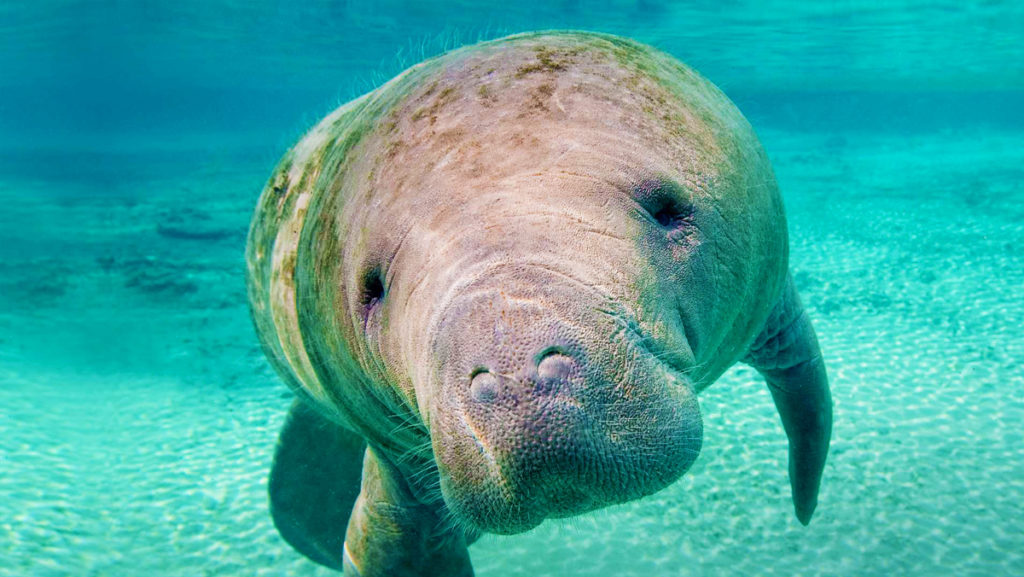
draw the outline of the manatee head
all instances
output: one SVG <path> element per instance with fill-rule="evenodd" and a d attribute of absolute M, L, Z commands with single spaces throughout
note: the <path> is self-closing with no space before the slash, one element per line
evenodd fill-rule
<path fill-rule="evenodd" d="M 567 516 L 655 493 L 683 475 L 698 456 L 703 432 L 696 394 L 743 354 L 753 327 L 763 321 L 785 263 L 785 227 L 773 175 L 748 124 L 719 90 L 671 57 L 636 43 L 604 35 L 564 33 L 523 35 L 462 49 L 416 67 L 325 123 L 315 134 L 324 148 L 313 157 L 311 179 L 333 191 L 321 205 L 308 207 L 319 224 L 296 242 L 313 246 L 303 270 L 316 279 L 297 292 L 324 303 L 309 322 L 340 338 L 306 343 L 314 366 L 342 350 L 358 366 L 333 380 L 348 383 L 353 372 L 368 376 L 326 392 L 323 397 L 344 400 L 346 416 L 382 454 L 392 444 L 399 467 L 410 450 L 428 454 L 433 468 L 410 482 L 431 476 L 453 519 L 470 530 L 516 534 L 549 518 Z"/>

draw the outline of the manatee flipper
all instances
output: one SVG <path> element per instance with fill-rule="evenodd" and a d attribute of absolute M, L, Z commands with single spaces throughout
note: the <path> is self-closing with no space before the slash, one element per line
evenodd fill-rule
<path fill-rule="evenodd" d="M 789 472 L 796 515 L 802 524 L 808 524 L 816 506 L 820 482 L 829 447 L 832 422 L 832 403 L 825 366 L 811 322 L 802 306 L 791 277 L 788 273 L 782 294 L 744 360 L 758 370 L 765 377 L 789 441 Z"/>
<path fill-rule="evenodd" d="M 363 468 L 362 490 L 356 503 L 348 527 L 344 549 L 345 577 L 472 577 L 473 573 L 468 552 L 466 539 L 461 531 L 449 529 L 436 507 L 420 503 L 411 493 L 407 483 L 390 463 L 371 448 L 367 450 Z"/>
<path fill-rule="evenodd" d="M 299 399 L 293 403 L 278 440 L 269 481 L 270 508 L 275 525 L 282 536 L 291 546 L 313 561 L 340 571 L 343 566 L 344 535 L 352 509 L 360 490 L 365 442 L 359 435 L 331 422 Z"/>

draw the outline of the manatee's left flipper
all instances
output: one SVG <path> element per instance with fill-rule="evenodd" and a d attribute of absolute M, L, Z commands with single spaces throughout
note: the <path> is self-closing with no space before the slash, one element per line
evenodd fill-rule
<path fill-rule="evenodd" d="M 758 370 L 766 379 L 789 440 L 789 472 L 796 514 L 801 523 L 808 524 L 816 506 L 820 482 L 829 447 L 832 423 L 832 404 L 827 375 L 815 333 L 794 286 L 791 275 L 787 275 L 783 293 L 744 360 Z"/>
<path fill-rule="evenodd" d="M 421 503 L 414 498 L 407 482 L 390 462 L 372 449 L 366 450 L 362 489 L 350 520 L 344 548 L 345 577 L 472 577 L 473 573 L 468 552 L 466 537 L 463 532 L 445 523 L 437 506 Z"/>
<path fill-rule="evenodd" d="M 282 537 L 299 552 L 314 561 L 337 570 L 342 570 L 344 538 L 350 515 L 360 490 L 362 465 L 366 445 L 362 437 L 326 419 L 302 401 L 295 400 L 279 437 L 269 481 L 269 493 L 272 518 Z"/>

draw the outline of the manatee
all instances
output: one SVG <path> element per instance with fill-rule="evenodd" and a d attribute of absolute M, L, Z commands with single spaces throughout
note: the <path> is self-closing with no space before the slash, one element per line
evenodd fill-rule
<path fill-rule="evenodd" d="M 703 431 L 697 395 L 739 361 L 755 367 L 765 378 L 789 440 L 789 474 L 796 516 L 805 525 L 812 518 L 829 444 L 832 414 L 827 375 L 815 334 L 788 271 L 788 239 L 783 203 L 769 162 L 750 125 L 722 91 L 666 53 L 627 39 L 596 33 L 549 32 L 518 35 L 465 47 L 415 65 L 373 91 L 342 106 L 308 132 L 277 166 L 258 203 L 247 241 L 248 295 L 261 347 L 296 397 L 279 440 L 269 481 L 271 516 L 284 539 L 310 559 L 351 576 L 472 576 L 468 546 L 485 533 L 516 534 L 552 518 L 568 517 L 653 494 L 681 478 L 699 455 Z"/>

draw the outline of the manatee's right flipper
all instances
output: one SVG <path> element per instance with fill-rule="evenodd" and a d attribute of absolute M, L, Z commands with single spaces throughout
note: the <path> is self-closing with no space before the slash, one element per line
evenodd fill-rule
<path fill-rule="evenodd" d="M 789 473 L 796 514 L 801 523 L 808 524 L 816 506 L 820 482 L 829 447 L 832 423 L 832 403 L 826 370 L 811 322 L 803 308 L 791 277 L 788 274 L 783 293 L 744 360 L 756 368 L 765 378 L 789 439 Z"/>
<path fill-rule="evenodd" d="M 272 518 L 282 537 L 298 551 L 315 562 L 341 571 L 343 566 L 344 537 L 352 510 L 360 491 L 363 458 L 366 445 L 360 436 L 331 422 L 301 401 L 295 400 L 279 437 L 269 481 L 269 492 Z"/>
<path fill-rule="evenodd" d="M 345 577 L 472 577 L 473 573 L 468 552 L 466 538 L 462 531 L 448 527 L 435 506 L 423 504 L 414 498 L 405 479 L 389 462 L 370 448 L 366 452 L 363 468 L 362 490 L 354 508 L 347 532 L 344 550 Z"/>

